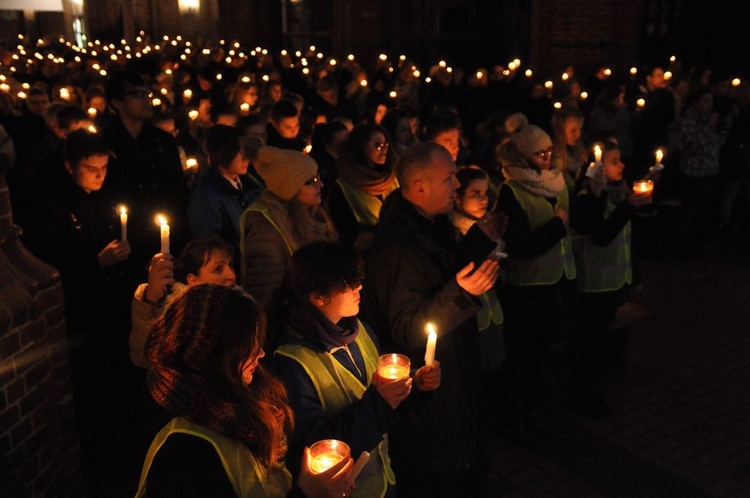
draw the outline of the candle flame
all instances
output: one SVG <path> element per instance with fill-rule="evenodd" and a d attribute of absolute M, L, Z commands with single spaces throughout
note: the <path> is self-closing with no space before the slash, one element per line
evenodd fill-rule
<path fill-rule="evenodd" d="M 187 169 L 191 169 L 197 167 L 198 163 L 197 159 L 193 158 L 187 158 L 186 163 L 186 167 Z"/>
<path fill-rule="evenodd" d="M 426 330 L 428 334 L 432 334 L 437 332 L 433 323 L 427 323 L 426 326 Z"/>
<path fill-rule="evenodd" d="M 155 220 L 156 218 L 156 223 L 161 226 L 169 224 L 167 222 L 167 220 L 163 215 L 159 214 L 157 214 Z"/>
<path fill-rule="evenodd" d="M 119 214 L 126 214 L 128 213 L 127 208 L 126 206 L 121 204 L 117 206 L 117 210 Z"/>

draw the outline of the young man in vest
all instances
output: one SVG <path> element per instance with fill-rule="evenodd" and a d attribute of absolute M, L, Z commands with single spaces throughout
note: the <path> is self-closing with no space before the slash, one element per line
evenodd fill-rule
<path fill-rule="evenodd" d="M 442 375 L 441 386 L 427 405 L 404 414 L 401 423 L 390 432 L 391 451 L 400 496 L 429 497 L 481 496 L 482 487 L 486 484 L 485 460 L 482 456 L 478 409 L 479 373 L 479 353 L 476 314 L 480 307 L 478 297 L 492 288 L 498 276 L 499 264 L 486 258 L 495 247 L 495 240 L 486 235 L 479 226 L 469 231 L 459 246 L 455 239 L 451 222 L 446 214 L 452 208 L 454 191 L 458 186 L 455 163 L 444 147 L 431 142 L 422 142 L 409 147 L 401 158 L 396 172 L 401 187 L 389 196 L 381 212 L 380 223 L 368 257 L 362 302 L 362 318 L 377 331 L 383 351 L 403 353 L 410 356 L 412 367 L 422 366 L 427 339 L 426 323 L 434 323 L 438 333 L 436 357 L 441 363 Z"/>
<path fill-rule="evenodd" d="M 576 352 L 573 364 L 573 403 L 584 415 L 593 418 L 599 418 L 608 414 L 610 410 L 598 389 L 605 365 L 603 359 L 606 335 L 613 322 L 616 311 L 626 301 L 628 287 L 632 283 L 631 218 L 635 208 L 651 203 L 650 195 L 637 194 L 629 189 L 623 178 L 624 165 L 621 160 L 620 152 L 615 143 L 607 141 L 603 145 L 602 168 L 594 177 L 588 178 L 577 195 L 571 211 L 571 223 L 577 234 L 574 238 L 574 249 L 577 271 L 577 284 L 580 295 L 580 311 L 577 322 Z"/>

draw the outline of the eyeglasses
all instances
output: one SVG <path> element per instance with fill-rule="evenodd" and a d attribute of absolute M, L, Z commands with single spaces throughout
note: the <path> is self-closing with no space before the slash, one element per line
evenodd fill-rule
<path fill-rule="evenodd" d="M 313 178 L 305 182 L 304 185 L 309 186 L 313 186 L 320 182 L 321 181 L 320 176 L 319 174 L 315 174 L 317 175 Z"/>
<path fill-rule="evenodd" d="M 123 95 L 126 96 L 132 96 L 138 98 L 149 98 L 153 95 L 150 91 L 143 89 L 139 89 L 141 90 L 133 90 L 125 91 Z"/>
<path fill-rule="evenodd" d="M 390 145 L 388 141 L 384 141 L 376 140 L 373 144 L 374 148 L 378 151 L 389 148 Z"/>
<path fill-rule="evenodd" d="M 541 159 L 549 159 L 552 157 L 553 151 L 551 148 L 549 149 L 541 150 L 534 152 L 534 156 L 535 156 Z"/>
<path fill-rule="evenodd" d="M 350 280 L 344 279 L 342 279 L 343 283 L 345 287 L 352 290 L 356 289 L 362 285 L 362 281 L 364 280 L 364 276 L 354 278 Z"/>

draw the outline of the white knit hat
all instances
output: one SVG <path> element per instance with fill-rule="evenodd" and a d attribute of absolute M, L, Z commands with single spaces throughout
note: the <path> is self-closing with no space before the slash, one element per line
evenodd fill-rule
<path fill-rule="evenodd" d="M 316 176 L 318 169 L 316 162 L 308 155 L 298 151 L 278 148 L 269 146 L 263 146 L 258 151 L 257 159 L 253 162 L 256 170 L 265 182 L 267 189 L 285 201 L 289 201 L 297 194 L 307 181 Z"/>

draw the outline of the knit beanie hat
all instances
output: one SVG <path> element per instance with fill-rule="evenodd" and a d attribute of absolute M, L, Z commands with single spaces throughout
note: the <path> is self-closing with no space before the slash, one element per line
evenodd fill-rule
<path fill-rule="evenodd" d="M 269 146 L 263 146 L 258 151 L 257 158 L 254 163 L 256 170 L 265 182 L 267 189 L 284 201 L 290 201 L 299 191 L 307 181 L 316 176 L 318 169 L 316 162 L 308 155 L 298 151 L 278 148 Z"/>
<path fill-rule="evenodd" d="M 526 117 L 521 114 L 513 114 L 506 122 L 506 127 L 511 133 L 510 141 L 523 156 L 527 160 L 531 158 L 535 152 L 548 149 L 553 146 L 552 141 L 547 133 L 537 126 L 528 124 Z"/>
<path fill-rule="evenodd" d="M 211 166 L 218 168 L 227 168 L 240 150 L 240 140 L 241 134 L 238 128 L 220 124 L 211 127 L 208 131 L 205 145 L 205 149 Z"/>

